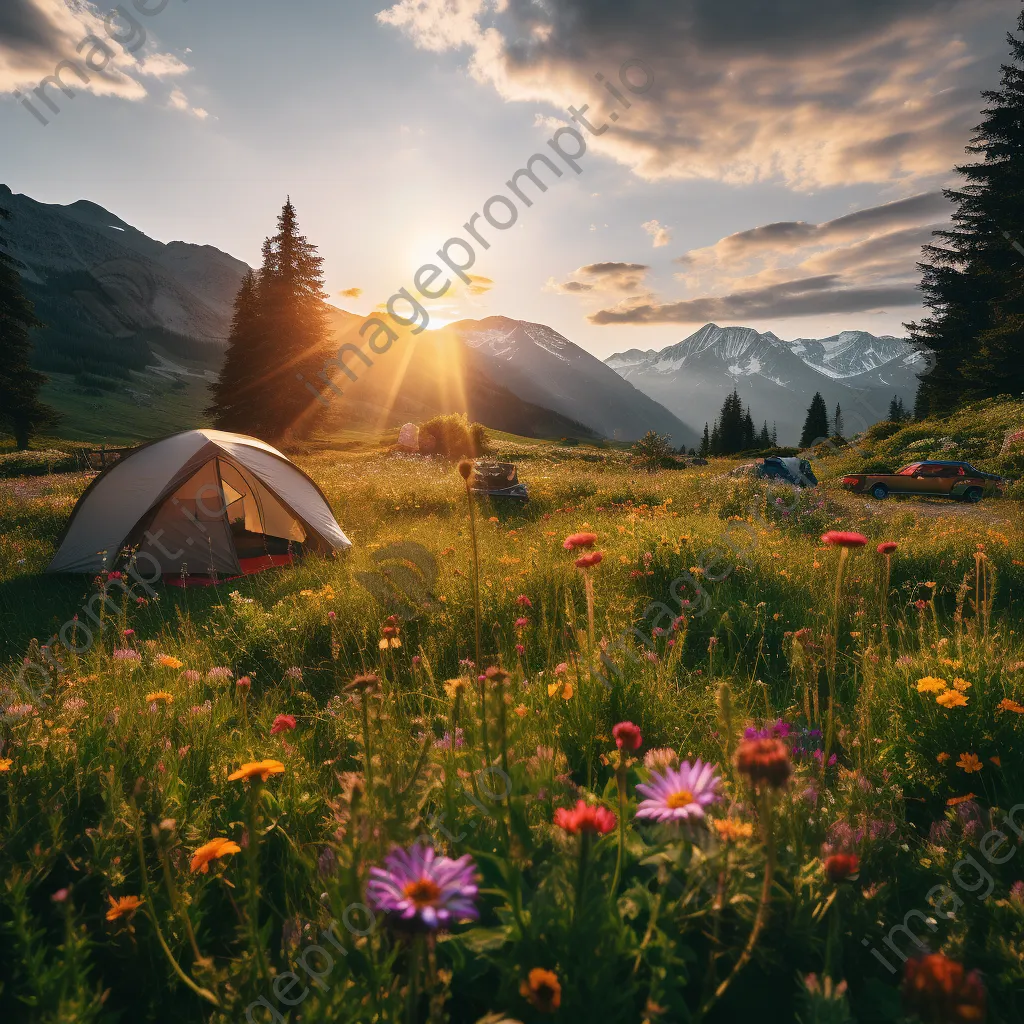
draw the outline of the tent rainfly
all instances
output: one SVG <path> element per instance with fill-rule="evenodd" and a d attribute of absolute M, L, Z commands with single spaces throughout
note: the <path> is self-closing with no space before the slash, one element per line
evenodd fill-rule
<path fill-rule="evenodd" d="M 135 550 L 139 571 L 148 579 L 156 579 L 157 568 L 166 581 L 188 577 L 238 576 L 291 561 L 293 555 L 309 551 L 331 556 L 352 546 L 332 514 L 325 496 L 311 479 L 275 448 L 251 436 L 202 428 L 181 433 L 145 445 L 121 458 L 92 481 L 75 506 L 47 573 L 95 573 L 111 567 L 123 549 Z"/>

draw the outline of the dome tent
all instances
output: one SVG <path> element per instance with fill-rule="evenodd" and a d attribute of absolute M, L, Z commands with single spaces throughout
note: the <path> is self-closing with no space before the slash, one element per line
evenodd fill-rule
<path fill-rule="evenodd" d="M 92 573 L 111 567 L 122 548 L 136 550 L 140 572 L 155 579 L 154 569 L 166 578 L 241 575 L 291 561 L 293 551 L 330 555 L 352 546 L 333 516 L 326 498 L 313 481 L 280 452 L 253 436 L 199 428 L 145 444 L 119 460 L 94 479 L 75 506 L 47 572 Z"/>

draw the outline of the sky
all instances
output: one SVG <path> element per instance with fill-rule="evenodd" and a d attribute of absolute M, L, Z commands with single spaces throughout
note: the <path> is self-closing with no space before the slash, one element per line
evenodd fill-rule
<path fill-rule="evenodd" d="M 535 153 L 545 154 L 561 176 L 536 163 L 546 191 L 518 179 L 531 204 L 515 203 L 516 223 L 503 229 L 487 225 L 468 276 L 430 305 L 431 325 L 494 314 L 546 323 L 600 357 L 630 348 L 661 349 L 709 322 L 753 327 L 787 339 L 828 336 L 847 329 L 904 336 L 903 323 L 921 315 L 917 262 L 933 231 L 948 224 L 951 207 L 939 190 L 952 184 L 983 106 L 981 90 L 995 88 L 1021 6 L 1011 0 L 404 0 L 125 0 L 120 6 L 76 0 L 1 0 L 0 5 L 0 181 L 46 204 L 91 199 L 154 238 L 211 244 L 254 265 L 288 194 L 305 234 L 320 248 L 331 302 L 365 315 L 403 288 L 451 237 L 469 238 L 465 226 Z M 56 113 L 33 92 L 62 60 L 78 60 L 85 82 L 67 65 L 61 77 L 74 96 L 45 87 Z M 549 143 L 567 153 L 586 146 L 574 169 Z M 488 208 L 499 221 L 510 214 L 501 200 Z"/>

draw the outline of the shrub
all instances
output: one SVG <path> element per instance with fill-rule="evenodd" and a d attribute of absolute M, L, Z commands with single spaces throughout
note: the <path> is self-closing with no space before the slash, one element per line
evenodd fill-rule
<path fill-rule="evenodd" d="M 21 476 L 36 476 L 64 472 L 72 472 L 79 468 L 78 462 L 74 454 L 58 450 L 48 450 L 34 451 L 18 451 L 0 455 L 0 477 L 7 478 Z"/>
<path fill-rule="evenodd" d="M 636 462 L 651 473 L 663 465 L 663 461 L 672 455 L 673 451 L 669 437 L 649 430 L 646 435 L 631 446 L 631 455 Z"/>
<path fill-rule="evenodd" d="M 448 414 L 433 417 L 421 425 L 419 435 L 420 450 L 425 453 L 436 454 L 452 459 L 481 456 L 488 451 L 486 432 L 482 424 L 469 422 L 465 415 L 455 414 Z"/>

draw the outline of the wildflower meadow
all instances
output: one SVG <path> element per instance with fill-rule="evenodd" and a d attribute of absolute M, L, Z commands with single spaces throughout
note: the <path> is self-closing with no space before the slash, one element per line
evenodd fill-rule
<path fill-rule="evenodd" d="M 16 1022 L 482 1022 L 1010 1022 L 1024 1020 L 1024 552 L 1020 501 L 1012 497 L 966 507 L 864 499 L 839 489 L 848 453 L 816 459 L 816 491 L 728 474 L 734 462 L 642 473 L 621 450 L 491 439 L 531 488 L 527 505 L 472 498 L 457 464 L 375 448 L 309 447 L 294 459 L 324 490 L 354 549 L 205 589 L 113 587 L 121 562 L 91 581 L 39 577 L 86 474 L 0 480 L 0 574 L 5 644 L 0 689 L 0 1020 Z"/>

